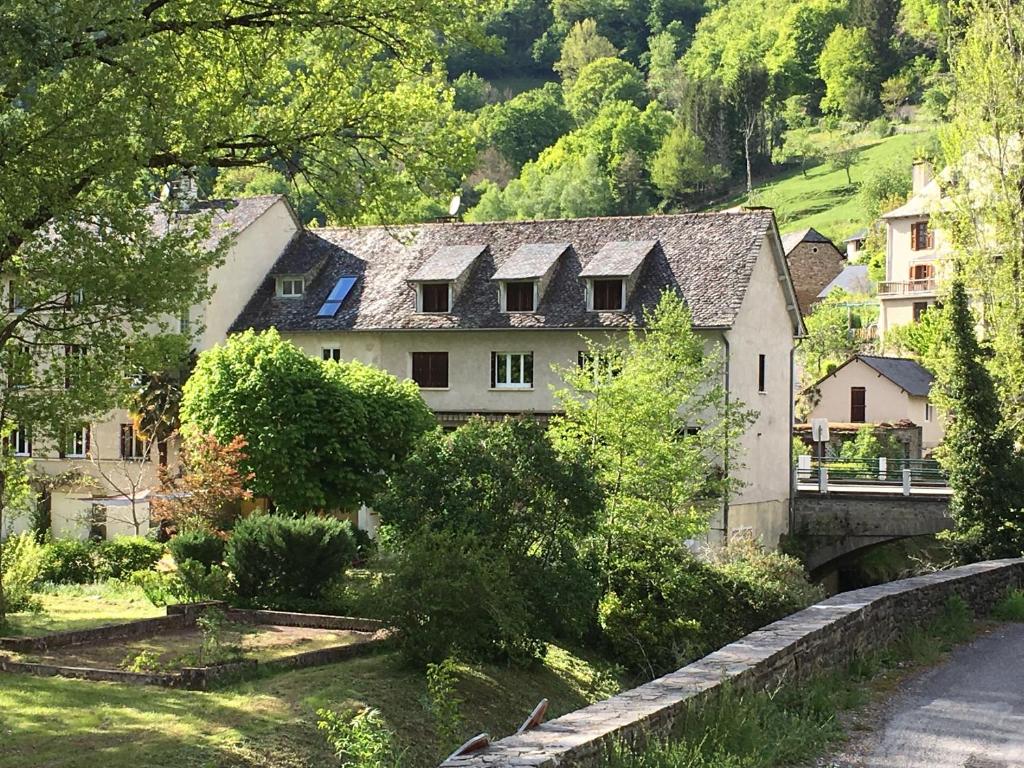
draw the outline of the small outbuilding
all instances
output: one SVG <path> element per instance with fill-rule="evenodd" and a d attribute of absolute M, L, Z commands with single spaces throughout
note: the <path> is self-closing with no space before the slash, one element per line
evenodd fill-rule
<path fill-rule="evenodd" d="M 820 292 L 835 278 L 839 275 L 846 263 L 845 256 L 831 240 L 813 228 L 809 228 L 788 234 L 782 237 L 783 247 L 802 316 L 808 315 L 819 298 Z"/>

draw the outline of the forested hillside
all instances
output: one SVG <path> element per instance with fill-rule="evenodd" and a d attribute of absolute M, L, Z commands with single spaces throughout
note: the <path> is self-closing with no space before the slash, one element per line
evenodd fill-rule
<path fill-rule="evenodd" d="M 871 138 L 876 144 L 901 129 L 910 117 L 940 119 L 948 100 L 947 49 L 956 32 L 943 0 L 591 0 L 501 0 L 487 12 L 481 38 L 456 45 L 446 55 L 458 125 L 473 139 L 477 153 L 449 171 L 450 189 L 430 188 L 389 217 L 421 221 L 445 214 L 451 194 L 461 193 L 465 218 L 474 220 L 628 214 L 700 208 L 753 189 L 781 171 L 799 172 L 823 164 L 845 173 L 851 198 L 860 179 L 847 172 Z M 221 173 L 216 191 L 234 194 L 290 190 L 305 218 L 325 219 L 304 179 L 246 171 Z"/>

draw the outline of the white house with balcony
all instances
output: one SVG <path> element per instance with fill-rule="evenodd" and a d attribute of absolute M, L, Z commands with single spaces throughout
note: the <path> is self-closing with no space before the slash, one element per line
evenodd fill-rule
<path fill-rule="evenodd" d="M 932 226 L 931 216 L 940 203 L 941 191 L 928 162 L 919 161 L 914 164 L 911 200 L 902 206 L 883 215 L 887 230 L 886 277 L 877 287 L 880 302 L 879 333 L 883 334 L 890 328 L 918 321 L 924 312 L 936 303 L 941 257 L 948 247 L 948 241 L 943 232 Z"/>

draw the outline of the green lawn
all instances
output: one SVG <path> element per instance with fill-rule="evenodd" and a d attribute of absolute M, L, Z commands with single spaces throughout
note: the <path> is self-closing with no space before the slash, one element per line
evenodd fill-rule
<path fill-rule="evenodd" d="M 84 585 L 57 585 L 49 587 L 39 595 L 43 604 L 43 612 L 38 614 L 24 613 L 13 614 L 8 617 L 10 626 L 3 634 L 10 636 L 35 636 L 59 631 L 80 629 L 162 615 L 165 611 L 152 605 L 139 588 L 117 582 L 103 582 Z"/>
<path fill-rule="evenodd" d="M 396 653 L 390 652 L 335 664 L 272 675 L 206 693 L 65 679 L 0 674 L 0 768 L 70 766 L 114 768 L 204 766 L 271 766 L 285 768 L 336 764 L 316 726 L 316 709 L 324 707 L 340 712 L 369 705 L 381 711 L 405 752 L 403 766 L 434 766 L 452 746 L 437 743 L 431 718 L 424 706 L 426 687 L 423 673 L 404 666 Z M 595 665 L 565 650 L 552 647 L 544 664 L 526 670 L 500 665 L 460 668 L 459 692 L 464 738 L 484 730 L 499 738 L 513 731 L 542 697 L 550 698 L 553 717 L 614 693 L 618 684 Z M 100 619 L 135 618 L 160 612 L 137 604 L 130 596 L 118 601 L 87 586 L 78 598 L 68 594 L 43 596 L 49 608 L 68 612 L 17 620 L 24 632 L 103 623 Z"/>
<path fill-rule="evenodd" d="M 875 169 L 898 163 L 904 164 L 909 177 L 912 162 L 918 151 L 929 143 L 934 133 L 923 125 L 913 132 L 899 133 L 887 138 L 865 137 L 859 150 L 857 163 L 851 169 L 852 187 L 848 184 L 844 170 L 831 170 L 827 162 L 807 170 L 806 178 L 799 170 L 792 170 L 766 181 L 756 179 L 752 204 L 773 207 L 782 233 L 813 227 L 840 244 L 844 238 L 870 223 L 857 195 L 857 184 Z M 719 206 L 725 208 L 748 204 L 747 195 L 741 195 Z"/>

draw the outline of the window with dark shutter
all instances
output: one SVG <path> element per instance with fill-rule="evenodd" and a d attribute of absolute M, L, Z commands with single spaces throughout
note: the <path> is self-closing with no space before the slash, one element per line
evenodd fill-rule
<path fill-rule="evenodd" d="M 866 391 L 864 387 L 851 387 L 851 416 L 850 421 L 854 423 L 864 423 L 866 420 Z"/>
<path fill-rule="evenodd" d="M 412 378 L 421 388 L 448 388 L 448 352 L 412 352 Z"/>
<path fill-rule="evenodd" d="M 425 283 L 421 285 L 421 292 L 422 298 L 421 302 L 422 312 L 427 313 L 444 313 L 449 311 L 449 287 L 448 283 Z"/>
<path fill-rule="evenodd" d="M 505 284 L 506 312 L 530 312 L 534 311 L 534 282 L 526 281 L 528 282 L 509 282 Z"/>
<path fill-rule="evenodd" d="M 618 311 L 623 309 L 623 281 L 619 279 L 607 280 L 593 280 L 593 309 L 597 311 Z"/>
<path fill-rule="evenodd" d="M 911 244 L 912 250 L 925 250 L 933 247 L 933 234 L 927 221 L 913 223 L 911 229 Z"/>

